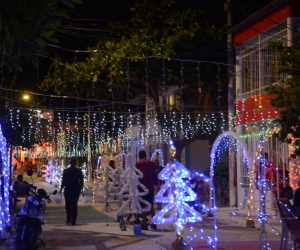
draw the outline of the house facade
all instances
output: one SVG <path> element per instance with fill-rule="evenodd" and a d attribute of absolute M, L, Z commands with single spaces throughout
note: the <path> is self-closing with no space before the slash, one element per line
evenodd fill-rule
<path fill-rule="evenodd" d="M 268 42 L 276 40 L 282 41 L 285 46 L 293 46 L 295 43 L 295 32 L 300 29 L 300 1 L 294 0 L 275 0 L 252 15 L 231 30 L 234 45 L 236 62 L 235 83 L 236 98 L 235 102 L 236 114 L 236 132 L 238 136 L 244 139 L 252 162 L 251 166 L 246 166 L 243 160 L 243 156 L 237 154 L 236 163 L 236 172 L 239 185 L 237 185 L 237 204 L 242 204 L 245 208 L 245 201 L 251 199 L 250 203 L 254 211 L 259 211 L 261 202 L 260 198 L 261 188 L 259 185 L 255 188 L 252 196 L 245 190 L 249 187 L 242 182 L 251 178 L 254 182 L 260 178 L 262 174 L 258 168 L 259 162 L 259 155 L 267 153 L 268 161 L 273 162 L 272 169 L 264 169 L 266 177 L 272 183 L 266 187 L 266 204 L 268 213 L 273 214 L 276 208 L 273 201 L 274 195 L 278 196 L 282 186 L 290 185 L 293 181 L 289 176 L 295 164 L 291 161 L 290 156 L 293 150 L 290 146 L 285 143 L 280 143 L 278 139 L 272 135 L 278 128 L 273 121 L 278 117 L 278 112 L 270 104 L 270 98 L 266 92 L 266 88 L 272 84 L 276 84 L 283 80 L 289 76 L 277 74 L 276 69 L 278 62 L 275 54 L 267 47 Z"/>

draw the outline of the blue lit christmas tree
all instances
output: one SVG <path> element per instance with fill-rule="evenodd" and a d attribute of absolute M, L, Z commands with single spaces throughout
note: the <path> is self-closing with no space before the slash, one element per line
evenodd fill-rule
<path fill-rule="evenodd" d="M 182 178 L 187 178 L 190 176 L 190 172 L 182 165 L 178 161 L 174 159 L 176 150 L 172 144 L 170 150 L 171 157 L 170 161 L 163 170 L 159 173 L 158 178 L 166 181 L 162 188 L 157 194 L 155 198 L 156 202 L 165 203 L 167 204 L 160 212 L 153 217 L 153 223 L 158 224 L 175 224 L 177 239 L 173 244 L 179 245 L 180 247 L 183 243 L 182 235 L 184 230 L 184 225 L 188 223 L 193 223 L 198 221 L 202 221 L 202 216 L 194 208 L 189 206 L 186 202 L 196 200 L 197 196 L 189 186 Z"/>

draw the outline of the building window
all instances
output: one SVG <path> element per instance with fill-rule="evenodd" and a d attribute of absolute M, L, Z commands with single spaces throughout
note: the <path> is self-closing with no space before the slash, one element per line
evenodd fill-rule
<path fill-rule="evenodd" d="M 287 38 L 287 33 L 286 22 L 282 22 L 284 23 L 279 24 L 271 29 L 260 34 L 249 41 L 247 43 L 240 46 L 240 64 L 242 68 L 242 93 L 240 98 L 247 98 L 254 95 L 264 93 L 264 89 L 271 84 L 277 83 L 285 77 L 283 74 L 277 74 L 276 69 L 278 62 L 275 54 L 270 51 L 267 47 L 269 41 L 276 40 L 281 40 L 285 42 Z"/>

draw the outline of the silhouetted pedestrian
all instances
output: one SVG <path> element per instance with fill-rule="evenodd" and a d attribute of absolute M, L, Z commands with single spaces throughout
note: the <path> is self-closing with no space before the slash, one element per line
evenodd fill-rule
<path fill-rule="evenodd" d="M 76 225 L 77 213 L 77 205 L 80 194 L 83 188 L 83 178 L 82 171 L 78 168 L 76 166 L 76 160 L 77 159 L 73 158 L 69 161 L 70 167 L 64 170 L 60 192 L 61 194 L 63 187 L 64 189 L 65 204 L 67 216 L 66 224 L 67 222 L 68 226 L 71 222 L 71 225 Z"/>

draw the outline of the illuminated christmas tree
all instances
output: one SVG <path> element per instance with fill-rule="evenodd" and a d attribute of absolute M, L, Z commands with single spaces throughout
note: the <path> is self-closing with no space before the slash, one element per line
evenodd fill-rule
<path fill-rule="evenodd" d="M 53 182 L 54 180 L 57 184 L 57 187 L 60 187 L 62 180 L 63 172 L 66 167 L 64 166 L 63 161 L 64 160 L 61 160 L 61 164 L 59 164 L 59 160 L 57 157 L 55 160 L 54 173 L 54 177 Z"/>
<path fill-rule="evenodd" d="M 45 175 L 45 179 L 47 182 L 52 184 L 52 182 L 54 178 L 54 166 L 53 168 L 52 164 L 50 160 L 48 163 L 48 165 L 46 165 Z"/>
<path fill-rule="evenodd" d="M 144 212 L 148 212 L 151 208 L 151 204 L 142 198 L 142 196 L 147 195 L 149 191 L 144 185 L 140 183 L 139 179 L 143 178 L 143 173 L 135 167 L 132 163 L 131 159 L 130 154 L 127 161 L 128 163 L 127 167 L 121 177 L 124 183 L 124 185 L 119 194 L 119 197 L 124 200 L 122 205 L 118 211 L 118 215 L 131 214 L 141 214 Z M 140 203 L 147 205 L 143 209 Z M 142 188 L 142 192 L 139 191 L 138 187 Z"/>
<path fill-rule="evenodd" d="M 109 193 L 109 188 L 111 184 L 111 181 L 113 181 L 113 175 L 112 177 L 113 168 L 107 163 L 109 163 L 109 159 L 108 155 L 105 155 L 101 157 L 101 165 L 97 172 L 98 174 L 98 180 L 96 183 L 97 189 L 96 187 L 96 192 L 102 192 L 105 194 L 103 195 L 105 199 L 108 199 Z"/>
<path fill-rule="evenodd" d="M 112 177 L 113 182 L 108 191 L 109 193 L 108 203 L 119 203 L 121 207 L 122 201 L 122 199 L 120 199 L 119 194 L 123 186 L 123 182 L 121 179 L 121 177 L 124 172 L 124 170 L 122 166 L 123 158 L 123 154 L 125 153 L 120 152 L 114 159 L 116 163 L 117 161 L 117 165 L 115 169 L 113 170 L 111 175 Z"/>
<path fill-rule="evenodd" d="M 158 224 L 175 224 L 177 238 L 174 244 L 181 246 L 183 243 L 182 235 L 184 230 L 184 225 L 188 223 L 193 223 L 198 221 L 202 221 L 202 216 L 194 208 L 189 206 L 186 202 L 193 201 L 197 199 L 197 197 L 195 193 L 190 187 L 182 178 L 187 178 L 190 176 L 190 172 L 182 165 L 178 161 L 174 159 L 175 155 L 175 148 L 172 144 L 170 149 L 171 157 L 171 162 L 159 173 L 158 178 L 161 180 L 165 180 L 165 183 L 161 189 L 157 194 L 155 198 L 156 202 L 167 203 L 167 205 L 153 217 L 153 223 Z"/>

